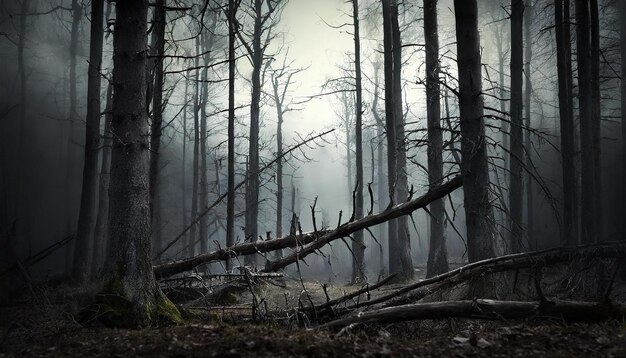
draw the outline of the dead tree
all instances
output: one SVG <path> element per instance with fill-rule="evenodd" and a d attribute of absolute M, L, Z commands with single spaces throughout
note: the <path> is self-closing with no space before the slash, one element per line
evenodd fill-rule
<path fill-rule="evenodd" d="M 91 6 L 91 17 L 90 50 L 88 75 L 87 106 L 84 159 L 82 181 L 81 197 L 75 248 L 73 270 L 73 277 L 80 282 L 86 279 L 91 271 L 94 243 L 94 227 L 96 220 L 96 208 L 98 177 L 98 152 L 100 140 L 100 120 L 101 102 L 100 98 L 101 84 L 101 77 L 100 72 L 103 47 L 103 18 L 104 0 L 93 0 Z"/>
<path fill-rule="evenodd" d="M 114 39 L 114 61 L 113 76 L 115 83 L 113 107 L 111 172 L 110 191 L 111 206 L 109 231 L 111 246 L 105 264 L 103 288 L 97 296 L 98 303 L 104 307 L 106 313 L 102 318 L 115 325 L 132 326 L 148 326 L 161 319 L 180 320 L 180 315 L 174 305 L 164 296 L 156 282 L 151 265 L 151 224 L 149 212 L 149 163 L 148 126 L 146 100 L 147 24 L 148 0 L 117 2 Z"/>
<path fill-rule="evenodd" d="M 276 156 L 278 159 L 276 165 L 276 237 L 282 237 L 283 233 L 283 200 L 284 196 L 283 173 L 283 126 L 285 114 L 296 109 L 293 106 L 293 102 L 289 102 L 285 99 L 293 82 L 293 76 L 304 70 L 303 68 L 294 69 L 290 69 L 287 63 L 287 55 L 285 55 L 281 67 L 270 71 L 270 79 L 272 90 L 270 96 L 273 100 L 276 111 L 277 118 L 276 141 Z M 275 258 L 282 258 L 282 251 L 277 249 Z"/>
<path fill-rule="evenodd" d="M 286 3 L 284 0 L 279 1 L 263 0 L 254 0 L 252 6 L 253 30 L 251 34 L 251 45 L 241 35 L 243 31 L 238 31 L 237 34 L 250 57 L 253 70 L 251 78 L 252 89 L 250 107 L 250 128 L 249 132 L 248 173 L 257 173 L 259 168 L 259 134 L 260 104 L 262 88 L 262 71 L 265 59 L 265 52 L 273 36 L 272 32 L 280 16 L 282 9 Z M 258 237 L 258 221 L 260 178 L 254 174 L 246 186 L 245 200 L 246 204 L 245 219 L 245 239 L 249 241 L 256 241 Z M 257 265 L 256 257 L 250 257 L 246 259 L 246 265 Z"/>
<path fill-rule="evenodd" d="M 443 178 L 443 132 L 441 126 L 439 77 L 440 73 L 439 58 L 439 48 L 437 0 L 424 0 L 424 35 L 426 47 L 426 80 L 428 147 L 427 151 L 428 157 L 428 173 L 429 187 L 432 188 L 439 184 Z M 443 200 L 438 200 L 429 205 L 430 215 L 430 241 L 426 276 L 429 277 L 449 271 L 448 263 L 445 233 L 445 205 Z"/>
<path fill-rule="evenodd" d="M 581 235 L 583 243 L 591 243 L 596 241 L 597 230 L 595 198 L 595 180 L 594 169 L 593 128 L 592 91 L 585 90 L 591 81 L 590 34 L 589 5 L 589 0 L 576 0 L 576 22 L 577 44 L 577 61 L 578 75 L 579 101 L 581 167 L 581 187 L 586 189 L 581 190 Z"/>
<path fill-rule="evenodd" d="M 525 120 L 524 124 L 526 129 L 525 134 L 524 152 L 528 170 L 532 167 L 532 161 L 533 143 L 532 138 L 531 115 L 532 82 L 531 77 L 532 43 L 531 28 L 534 11 L 532 0 L 526 0 L 526 5 L 524 17 L 525 58 L 524 73 L 525 85 L 524 106 Z M 525 175 L 526 181 L 526 196 L 527 200 L 526 211 L 527 222 L 526 227 L 527 249 L 536 249 L 537 240 L 533 237 L 534 221 L 533 186 L 533 179 L 531 174 Z M 522 248 L 524 248 L 524 240 L 522 240 Z"/>
<path fill-rule="evenodd" d="M 354 209 L 355 219 L 359 219 L 363 217 L 363 188 L 364 184 L 363 165 L 363 133 L 362 116 L 363 112 L 362 103 L 362 87 L 360 37 L 359 20 L 359 4 L 358 0 L 352 0 L 352 11 L 354 35 L 354 47 L 355 51 L 354 55 L 355 77 L 355 143 L 356 151 L 355 155 L 356 165 L 356 182 L 355 205 Z M 357 231 L 354 236 L 352 243 L 353 263 L 352 261 L 352 283 L 360 283 L 365 281 L 365 271 L 364 260 L 365 246 L 363 242 L 363 231 Z"/>
<path fill-rule="evenodd" d="M 148 101 L 152 101 L 152 114 L 150 130 L 150 166 L 149 170 L 150 192 L 150 212 L 153 230 L 152 235 L 156 250 L 160 249 L 161 243 L 161 236 L 159 227 L 160 223 L 159 161 L 160 155 L 161 137 L 163 128 L 163 112 L 164 108 L 163 97 L 164 71 L 164 59 L 166 16 L 165 6 L 167 0 L 157 0 L 155 3 L 152 22 L 152 30 L 150 52 L 151 58 L 149 61 L 151 68 L 148 68 L 149 79 L 148 88 Z"/>
<path fill-rule="evenodd" d="M 523 99 L 522 95 L 523 75 L 523 32 L 524 0 L 511 0 L 511 59 L 510 63 L 511 85 L 510 120 L 510 138 L 511 144 L 509 168 L 509 204 L 511 220 L 509 251 L 515 253 L 522 251 L 523 225 L 523 177 L 522 169 L 524 165 L 523 130 Z"/>
<path fill-rule="evenodd" d="M 404 133 L 404 123 L 402 107 L 401 80 L 401 58 L 402 50 L 398 20 L 398 5 L 396 0 L 383 0 L 384 58 L 385 96 L 385 108 L 387 141 L 388 173 L 389 196 L 392 203 L 402 202 L 408 195 L 406 164 L 406 149 Z M 401 218 L 397 220 L 388 222 L 389 262 L 389 274 L 396 274 L 399 280 L 410 280 L 413 276 L 413 271 L 410 246 L 410 240 L 407 222 L 407 218 Z"/>
<path fill-rule="evenodd" d="M 599 15 L 598 0 L 589 0 L 590 34 L 590 52 L 591 98 L 591 118 L 593 162 L 594 187 L 593 190 L 595 231 L 595 243 L 604 240 L 603 203 L 602 179 L 601 134 L 601 113 L 600 66 L 600 22 Z"/>
<path fill-rule="evenodd" d="M 463 318 L 493 320 L 532 319 L 553 319 L 569 322 L 600 322 L 614 319 L 623 320 L 626 316 L 626 306 L 620 304 L 605 302 L 549 301 L 527 302 L 511 301 L 480 300 L 432 302 L 412 304 L 386 308 L 367 312 L 363 312 L 356 316 L 339 319 L 319 326 L 319 328 L 338 328 L 358 324 L 376 324 L 393 323 L 415 320 Z"/>
<path fill-rule="evenodd" d="M 235 133 L 234 129 L 235 123 L 235 71 L 236 67 L 235 48 L 235 38 L 237 29 L 236 16 L 237 6 L 234 0 L 228 0 L 228 23 L 229 27 L 228 44 L 229 42 L 228 51 L 229 77 L 228 84 L 228 150 L 227 197 L 227 213 L 226 244 L 227 248 L 233 246 L 235 241 L 234 234 L 234 227 L 235 179 Z M 230 260 L 226 260 L 226 270 L 231 271 L 231 265 Z"/>
<path fill-rule="evenodd" d="M 366 216 L 364 218 L 346 223 L 333 230 L 329 230 L 292 235 L 282 238 L 271 240 L 245 243 L 210 253 L 154 267 L 156 277 L 165 277 L 190 270 L 197 266 L 217 260 L 225 260 L 229 257 L 274 251 L 288 247 L 296 247 L 295 252 L 278 260 L 268 262 L 262 272 L 269 272 L 281 269 L 315 252 L 330 242 L 346 237 L 359 230 L 363 230 L 372 226 L 403 216 L 409 215 L 415 211 L 428 205 L 435 200 L 442 198 L 463 185 L 463 177 L 456 177 L 417 198 L 388 208 L 384 211 Z"/>
<path fill-rule="evenodd" d="M 622 153 L 622 176 L 626 176 L 626 61 L 622 60 L 621 63 L 621 72 L 622 78 L 620 82 L 621 100 L 621 113 Z M 626 2 L 621 2 L 620 11 L 620 20 L 621 58 L 626 60 Z M 622 211 L 623 215 L 626 215 L 626 201 L 623 201 Z M 623 187 L 623 194 L 626 194 L 626 184 Z M 626 229 L 626 220 L 624 220 L 624 226 Z"/>
<path fill-rule="evenodd" d="M 104 138 L 102 147 L 101 166 L 99 177 L 99 185 L 97 217 L 94 232 L 94 239 L 92 265 L 92 275 L 98 275 L 102 269 L 102 265 L 108 251 L 108 228 L 109 206 L 109 190 L 111 158 L 111 146 L 112 140 L 110 130 L 111 130 L 113 95 L 113 84 L 110 82 L 107 89 L 105 115 L 105 124 L 102 137 Z"/>
<path fill-rule="evenodd" d="M 480 43 L 478 28 L 477 0 L 454 0 L 456 23 L 457 53 L 457 60 L 459 76 L 459 94 L 462 161 L 461 165 L 464 176 L 464 198 L 467 232 L 468 258 L 470 262 L 486 259 L 494 256 L 494 229 L 491 224 L 493 217 L 491 202 L 489 195 L 489 180 L 487 156 L 485 137 L 482 89 L 481 78 L 481 66 Z"/>
<path fill-rule="evenodd" d="M 564 227 L 562 231 L 561 244 L 566 245 L 578 242 L 578 198 L 575 165 L 575 134 L 573 114 L 572 91 L 570 30 L 569 19 L 569 0 L 555 0 L 555 18 L 558 84 L 559 109 L 562 169 L 564 208 L 563 216 Z"/>

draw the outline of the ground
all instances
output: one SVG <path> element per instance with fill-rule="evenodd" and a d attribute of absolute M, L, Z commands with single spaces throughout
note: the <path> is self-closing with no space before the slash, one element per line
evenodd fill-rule
<path fill-rule="evenodd" d="M 214 310 L 198 309 L 186 309 L 184 323 L 139 330 L 107 328 L 94 322 L 81 322 L 80 312 L 84 294 L 56 289 L 36 289 L 10 305 L 0 307 L 0 357 L 26 356 L 99 357 L 155 356 L 161 357 L 208 356 L 409 356 L 507 357 L 512 356 L 535 357 L 588 357 L 595 356 L 626 357 L 626 327 L 623 322 L 608 322 L 601 324 L 569 324 L 553 321 L 523 321 L 493 322 L 462 320 L 429 321 L 364 327 L 354 327 L 338 331 L 319 330 L 297 322 L 293 319 L 278 318 L 256 322 L 252 321 L 244 302 Z M 256 291 L 257 298 L 277 301 L 281 295 L 288 306 L 303 286 L 298 282 L 288 283 L 286 295 L 272 286 L 264 285 Z M 342 286 L 329 291 L 331 297 L 357 288 Z M 313 300 L 317 301 L 324 295 L 312 289 L 319 284 L 308 282 L 304 285 L 314 293 Z"/>

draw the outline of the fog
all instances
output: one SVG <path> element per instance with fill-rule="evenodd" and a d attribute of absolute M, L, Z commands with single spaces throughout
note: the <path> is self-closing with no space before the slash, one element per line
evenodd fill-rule
<path fill-rule="evenodd" d="M 69 46 L 72 19 L 68 1 L 31 1 L 25 35 L 26 103 L 20 103 L 20 79 L 17 59 L 20 25 L 20 2 L 8 0 L 0 5 L 0 221 L 3 236 L 0 263 L 22 260 L 75 233 L 79 208 L 85 128 L 89 42 L 89 20 L 81 20 L 77 54 L 77 120 L 70 121 Z M 296 192 L 294 212 L 299 216 L 303 231 L 313 230 L 311 207 L 315 201 L 317 227 L 335 228 L 341 212 L 343 223 L 351 216 L 353 178 L 348 178 L 345 126 L 341 125 L 342 103 L 330 85 L 350 67 L 354 49 L 349 3 L 342 0 L 289 0 L 274 30 L 277 35 L 266 48 L 273 68 L 285 62 L 293 69 L 304 69 L 295 75 L 286 99 L 296 109 L 285 114 L 283 136 L 285 151 L 308 136 L 335 128 L 332 133 L 285 158 L 283 233 L 288 233 L 291 216 L 292 182 Z M 539 249 L 559 245 L 562 199 L 556 63 L 554 52 L 553 11 L 547 1 L 538 1 L 533 17 L 532 99 L 531 114 L 532 142 L 532 228 L 527 234 Z M 190 206 L 192 181 L 192 101 L 194 81 L 184 70 L 194 66 L 193 60 L 167 58 L 166 63 L 166 102 L 160 164 L 161 223 L 152 229 L 160 232 L 162 249 L 184 229 L 183 216 L 189 220 L 190 207 L 182 208 L 183 195 Z M 416 197 L 427 191 L 425 63 L 421 2 L 403 2 L 400 17 L 403 47 L 403 102 L 408 143 L 407 172 Z M 602 165 L 606 238 L 616 237 L 621 231 L 622 181 L 621 162 L 620 109 L 618 91 L 619 81 L 611 74 L 617 36 L 611 25 L 612 7 L 603 7 L 603 42 L 607 58 L 601 68 L 607 79 L 603 81 Z M 374 62 L 382 63 L 382 19 L 379 2 L 365 1 L 361 4 L 361 37 L 364 96 L 364 184 L 372 182 L 371 154 L 385 138 L 378 138 L 372 113 Z M 227 64 L 212 66 L 209 72 L 208 151 L 209 205 L 226 191 Z M 479 1 L 485 107 L 499 108 L 497 32 L 503 35 L 507 57 L 509 36 L 507 13 L 498 0 Z M 241 45 L 237 50 L 236 105 L 236 184 L 245 178 L 252 69 Z M 346 242 L 336 241 L 300 266 L 304 277 L 325 281 L 341 282 L 349 280 L 352 258 Z M 439 1 L 439 34 L 441 62 L 449 88 L 457 88 L 455 27 L 452 0 Z M 445 199 L 450 222 L 445 229 L 450 262 L 467 262 L 462 190 L 458 190 Z M 193 37 L 196 21 L 182 11 L 172 11 L 168 13 L 166 54 L 181 56 L 195 52 Z M 258 226 L 259 235 L 275 238 L 276 224 L 275 167 L 262 172 Z M 276 109 L 267 95 L 261 97 L 260 166 L 276 157 Z M 428 256 L 429 214 L 422 210 L 414 212 L 409 223 L 413 264 L 423 271 Z M 52 277 L 68 272 L 74 247 L 72 243 L 28 269 L 35 277 Z M 502 165 L 500 121 L 497 111 L 489 111 L 488 129 L 492 184 L 503 180 L 496 175 Z M 380 246 L 387 261 L 386 235 L 374 239 L 365 231 L 367 274 L 373 280 L 379 273 L 378 257 Z M 220 14 L 212 57 L 213 62 L 227 60 L 227 22 Z M 111 77 L 113 35 L 106 32 L 101 74 Z M 208 240 L 210 251 L 225 246 L 225 231 L 219 227 Z M 500 234 L 498 246 L 503 253 L 506 215 L 497 210 L 496 221 Z M 459 171 L 450 150 L 444 153 L 444 171 L 447 176 Z M 184 257 L 182 246 L 178 242 L 163 255 L 162 262 Z M 450 117 L 458 123 L 458 102 L 449 92 Z M 236 242 L 243 242 L 243 215 L 235 221 Z M 243 189 L 237 191 L 236 213 L 244 212 Z M 180 1 L 180 7 L 193 5 L 188 14 L 198 14 L 199 6 L 193 1 Z M 225 219 L 225 200 L 210 215 Z M 384 114 L 383 92 L 380 88 L 378 110 Z M 242 28 L 250 30 L 250 19 L 242 15 Z M 102 86 L 102 108 L 104 113 L 107 81 Z M 109 30 L 113 30 L 114 8 L 109 13 Z M 507 193 L 493 184 L 494 197 Z M 211 264 L 209 271 L 222 272 L 221 264 Z M 370 197 L 365 189 L 365 212 L 369 211 Z M 20 122 L 20 108 L 26 110 L 26 122 Z M 263 90 L 272 91 L 267 74 Z M 89 1 L 83 1 L 84 11 L 89 14 Z M 182 128 L 185 103 L 187 128 Z M 379 177 L 373 177 L 373 193 Z M 190 91 L 185 97 L 185 80 Z M 183 140 L 186 153 L 183 161 Z M 506 57 L 504 69 L 509 70 Z"/>

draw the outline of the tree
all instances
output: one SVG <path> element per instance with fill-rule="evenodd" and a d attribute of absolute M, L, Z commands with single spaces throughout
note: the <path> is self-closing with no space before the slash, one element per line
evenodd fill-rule
<path fill-rule="evenodd" d="M 595 232 L 595 243 L 604 239 L 603 210 L 602 178 L 601 137 L 601 103 L 600 80 L 600 34 L 598 0 L 589 0 L 590 30 L 590 44 L 591 98 L 592 141 L 594 186 L 593 190 L 594 210 Z"/>
<path fill-rule="evenodd" d="M 621 95 L 621 113 L 622 153 L 622 176 L 626 176 L 626 59 L 626 2 L 621 1 L 620 10 L 620 20 L 621 58 L 621 79 L 620 83 Z M 622 215 L 626 215 L 626 201 L 623 201 Z M 624 193 L 626 193 L 626 185 L 624 185 Z M 626 228 L 626 219 L 624 224 Z"/>
<path fill-rule="evenodd" d="M 362 117 L 363 112 L 362 105 L 362 82 L 360 48 L 359 9 L 359 5 L 358 0 L 352 0 L 354 39 L 354 44 L 355 52 L 354 56 L 355 74 L 355 93 L 356 97 L 355 110 L 355 116 L 356 180 L 355 219 L 359 219 L 363 217 L 363 188 L 364 184 L 363 167 L 363 145 L 362 136 L 363 132 Z M 363 231 L 357 231 L 352 242 L 353 261 L 352 266 L 352 283 L 360 283 L 365 281 L 365 273 L 364 260 L 365 246 L 363 242 Z"/>
<path fill-rule="evenodd" d="M 98 177 L 98 152 L 100 140 L 100 120 L 101 102 L 100 98 L 101 84 L 100 66 L 102 61 L 103 33 L 103 16 L 104 0 L 92 0 L 91 17 L 90 51 L 88 75 L 87 109 L 83 175 L 83 179 L 74 257 L 73 276 L 77 280 L 82 281 L 87 278 L 91 271 L 91 263 L 94 245 L 93 239 L 94 227 L 96 219 L 96 208 Z"/>
<path fill-rule="evenodd" d="M 424 33 L 426 57 L 426 82 L 428 147 L 427 151 L 428 159 L 428 172 L 429 188 L 433 188 L 441 183 L 443 176 L 443 134 L 441 126 L 439 77 L 440 73 L 439 60 L 439 48 L 437 0 L 424 0 Z M 443 200 L 437 200 L 430 204 L 430 241 L 426 276 L 431 277 L 449 271 L 445 232 L 445 205 Z"/>
<path fill-rule="evenodd" d="M 511 53 L 510 72 L 511 76 L 510 131 L 510 139 L 511 143 L 509 167 L 509 204 L 511 219 L 511 232 L 509 246 L 510 253 L 516 253 L 521 251 L 523 231 L 522 225 L 523 215 L 523 200 L 522 169 L 524 164 L 523 133 L 523 123 L 522 119 L 523 101 L 522 93 L 523 75 L 523 35 L 522 28 L 523 22 L 524 4 L 524 0 L 511 0 Z"/>
<path fill-rule="evenodd" d="M 104 286 L 97 298 L 107 313 L 103 318 L 116 325 L 131 326 L 147 326 L 161 319 L 180 320 L 180 314 L 174 305 L 164 296 L 156 282 L 151 264 L 151 225 L 149 207 L 149 159 L 148 126 L 146 106 L 147 20 L 148 0 L 118 2 L 113 46 L 114 66 L 113 71 L 114 89 L 112 133 L 112 146 L 110 196 L 111 204 L 109 227 L 111 247 L 105 263 Z"/>
<path fill-rule="evenodd" d="M 581 235 L 583 243 L 591 243 L 596 241 L 598 232 L 595 201 L 595 176 L 593 172 L 595 168 L 593 142 L 593 126 L 592 91 L 588 90 L 591 79 L 590 37 L 589 0 L 576 0 L 577 65 L 578 69 L 579 109 L 581 145 L 581 186 L 586 189 L 581 191 Z"/>
<path fill-rule="evenodd" d="M 532 49 L 531 27 L 533 12 L 532 0 L 527 0 L 524 20 L 525 54 L 525 65 L 524 69 L 525 87 L 525 91 L 524 102 L 526 135 L 525 136 L 525 155 L 528 171 L 532 168 L 532 154 L 533 148 L 531 126 L 531 104 L 532 90 L 531 71 Z M 526 209 L 527 215 L 527 226 L 526 228 L 528 243 L 527 249 L 536 249 L 536 238 L 532 238 L 534 225 L 533 215 L 534 211 L 533 196 L 533 179 L 531 175 L 526 175 L 526 190 L 527 204 Z"/>
<path fill-rule="evenodd" d="M 566 245 L 578 242 L 578 203 L 577 184 L 575 168 L 575 148 L 572 94 L 571 55 L 569 16 L 569 0 L 555 0 L 555 17 L 558 85 L 560 131 L 564 206 L 563 215 L 564 229 L 562 230 L 561 245 Z"/>
<path fill-rule="evenodd" d="M 489 192 L 489 179 L 485 135 L 481 72 L 480 40 L 478 31 L 477 0 L 454 0 L 456 27 L 458 76 L 459 76 L 459 95 L 462 161 L 461 166 L 464 177 L 464 201 L 467 231 L 468 260 L 474 262 L 494 256 L 494 229 L 491 224 L 493 216 Z"/>
<path fill-rule="evenodd" d="M 108 231 L 109 201 L 109 183 L 111 159 L 111 130 L 113 94 L 113 84 L 109 83 L 106 96 L 105 123 L 103 138 L 100 175 L 99 176 L 99 186 L 97 215 L 93 238 L 92 276 L 100 273 L 104 259 L 107 255 L 108 249 Z"/>
<path fill-rule="evenodd" d="M 406 168 L 406 147 L 404 135 L 404 123 L 402 107 L 401 78 L 402 48 L 398 20 L 398 3 L 394 0 L 383 0 L 384 56 L 385 98 L 385 109 L 387 137 L 388 177 L 389 195 L 392 202 L 397 203 L 404 201 L 408 195 Z M 407 280 L 413 277 L 413 271 L 410 247 L 410 240 L 406 216 L 388 223 L 389 240 L 389 274 L 396 274 L 399 280 Z"/>
<path fill-rule="evenodd" d="M 265 58 L 265 51 L 272 38 L 271 32 L 277 20 L 285 1 L 254 0 L 252 12 L 254 21 L 251 46 L 241 37 L 241 32 L 237 32 L 250 57 L 253 69 L 251 79 L 252 89 L 250 107 L 250 128 L 249 132 L 248 173 L 252 175 L 246 186 L 245 201 L 246 205 L 245 216 L 245 240 L 250 241 L 256 241 L 258 237 L 258 221 L 260 180 L 259 175 L 259 136 L 260 104 L 262 88 L 262 71 Z M 256 265 L 257 257 L 245 257 L 245 265 Z M 268 9 L 264 12 L 264 5 Z"/>
<path fill-rule="evenodd" d="M 228 81 L 228 157 L 227 194 L 227 215 L 226 244 L 227 248 L 233 246 L 235 242 L 234 237 L 234 214 L 235 192 L 235 173 L 234 169 L 235 163 L 235 133 L 234 129 L 235 121 L 235 71 L 236 67 L 235 48 L 235 39 L 237 28 L 236 19 L 237 3 L 233 0 L 229 0 L 228 15 L 229 34 L 228 39 L 229 46 L 228 51 L 229 76 Z M 226 270 L 230 271 L 232 267 L 230 260 L 226 260 Z"/>
<path fill-rule="evenodd" d="M 149 82 L 148 87 L 153 90 L 149 91 L 148 102 L 152 100 L 152 118 L 150 130 L 150 166 L 149 170 L 150 192 L 150 212 L 153 230 L 152 235 L 157 251 L 161 246 L 160 231 L 159 227 L 160 223 L 159 171 L 159 165 L 160 151 L 163 122 L 163 109 L 164 58 L 166 15 L 165 8 L 166 0 L 156 0 L 153 15 L 150 54 L 152 58 L 148 70 L 149 76 L 148 80 Z"/>

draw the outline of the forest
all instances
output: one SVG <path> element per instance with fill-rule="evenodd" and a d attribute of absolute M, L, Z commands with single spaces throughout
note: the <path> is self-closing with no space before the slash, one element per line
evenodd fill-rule
<path fill-rule="evenodd" d="M 453 356 L 626 357 L 626 57 L 626 0 L 1 0 L 0 13 L 0 357 L 43 356 Z"/>

